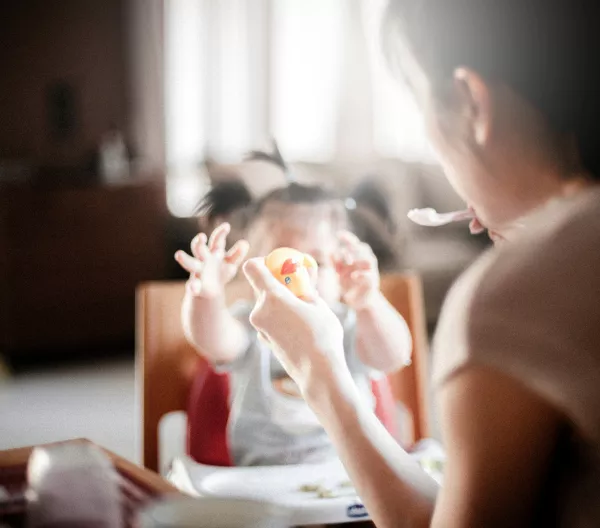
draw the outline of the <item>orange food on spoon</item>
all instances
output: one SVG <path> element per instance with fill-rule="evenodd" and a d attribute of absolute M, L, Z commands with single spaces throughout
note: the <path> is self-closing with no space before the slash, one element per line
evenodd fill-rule
<path fill-rule="evenodd" d="M 265 259 L 265 264 L 272 274 L 293 293 L 299 298 L 303 298 L 310 290 L 315 278 L 318 265 L 312 256 L 291 248 L 277 248 L 269 254 Z"/>

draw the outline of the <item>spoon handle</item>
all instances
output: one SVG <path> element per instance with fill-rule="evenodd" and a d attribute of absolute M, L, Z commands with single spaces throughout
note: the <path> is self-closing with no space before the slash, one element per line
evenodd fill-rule
<path fill-rule="evenodd" d="M 468 210 L 457 211 L 452 213 L 448 213 L 448 216 L 451 222 L 453 222 L 465 220 L 469 220 L 475 217 L 471 210 L 467 209 Z"/>

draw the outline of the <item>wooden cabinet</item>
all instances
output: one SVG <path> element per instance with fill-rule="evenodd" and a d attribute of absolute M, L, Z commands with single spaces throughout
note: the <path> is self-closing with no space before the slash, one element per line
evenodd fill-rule
<path fill-rule="evenodd" d="M 40 189 L 24 186 L 0 187 L 0 347 L 9 355 L 30 353 L 34 350 L 80 347 L 83 354 L 86 347 L 133 343 L 135 288 L 140 281 L 165 278 L 166 265 L 165 225 L 167 216 L 164 183 L 146 183 L 119 186 L 72 189 Z"/>

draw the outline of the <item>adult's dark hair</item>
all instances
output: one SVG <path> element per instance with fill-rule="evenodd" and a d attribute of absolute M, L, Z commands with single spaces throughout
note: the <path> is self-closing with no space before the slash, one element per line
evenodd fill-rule
<path fill-rule="evenodd" d="M 459 67 L 471 68 L 487 79 L 504 83 L 527 100 L 542 113 L 556 132 L 570 135 L 575 139 L 583 167 L 600 180 L 600 70 L 597 59 L 600 51 L 600 2 L 596 0 L 390 0 L 383 20 L 382 31 L 384 50 L 394 68 L 398 66 L 399 56 L 403 49 L 408 51 L 421 66 L 431 83 L 436 96 L 442 100 L 447 92 L 454 70 Z"/>

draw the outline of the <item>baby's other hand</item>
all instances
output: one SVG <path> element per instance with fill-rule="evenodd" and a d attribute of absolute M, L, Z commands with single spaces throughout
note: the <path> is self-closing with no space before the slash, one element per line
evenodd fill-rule
<path fill-rule="evenodd" d="M 336 270 L 339 275 L 343 302 L 355 310 L 363 309 L 369 302 L 374 294 L 380 291 L 380 279 L 377 260 L 369 245 L 360 241 L 355 235 L 347 231 L 342 231 L 339 235 L 341 247 L 335 261 Z"/>
<path fill-rule="evenodd" d="M 191 242 L 191 256 L 183 251 L 177 251 L 175 255 L 176 260 L 190 275 L 187 285 L 187 291 L 194 296 L 206 298 L 214 298 L 224 294 L 225 285 L 234 278 L 249 249 L 248 241 L 242 240 L 238 241 L 227 253 L 225 249 L 227 236 L 230 232 L 231 228 L 228 223 L 223 223 L 215 229 L 208 240 L 204 233 L 200 233 Z"/>

